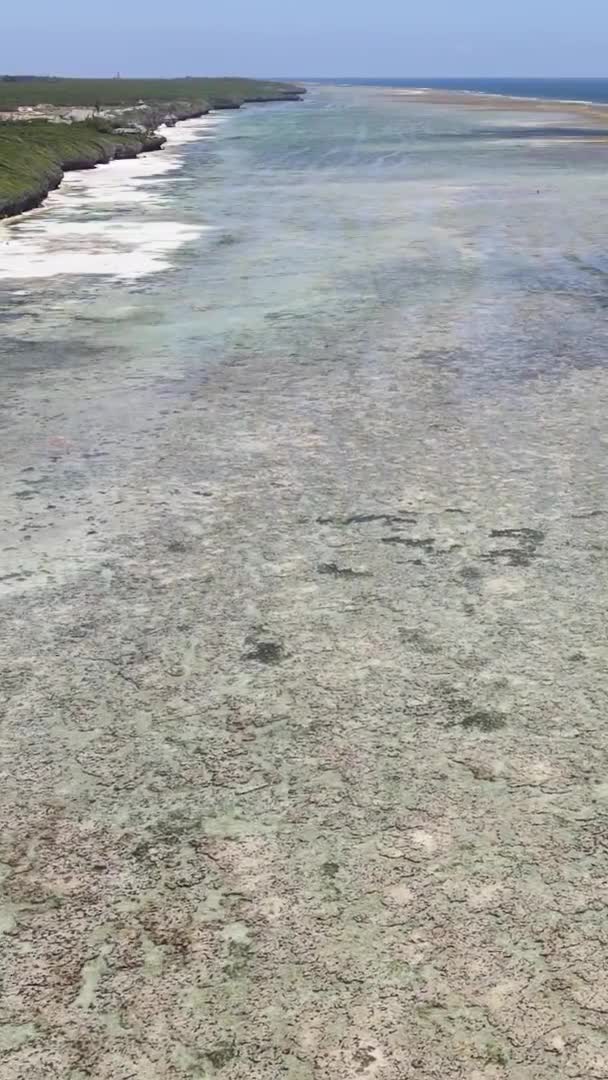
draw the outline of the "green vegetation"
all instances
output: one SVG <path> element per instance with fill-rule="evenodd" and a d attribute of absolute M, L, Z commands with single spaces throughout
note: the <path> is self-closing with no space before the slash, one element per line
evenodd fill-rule
<path fill-rule="evenodd" d="M 144 150 L 160 149 L 164 140 L 153 132 L 160 124 L 203 115 L 215 108 L 237 108 L 246 102 L 296 99 L 301 91 L 294 85 L 242 79 L 106 80 L 57 79 L 0 77 L 0 111 L 15 116 L 0 122 L 0 218 L 16 214 L 39 205 L 50 191 L 61 182 L 65 170 L 91 167 L 121 157 L 133 157 Z M 70 122 L 70 108 L 91 109 L 88 119 Z M 37 110 L 30 120 L 20 108 Z"/>
<path fill-rule="evenodd" d="M 17 121 L 0 124 L 0 217 L 36 206 L 61 180 L 65 170 L 92 167 L 96 164 L 109 161 L 117 157 L 133 157 L 145 149 L 158 149 L 162 144 L 162 138 L 140 133 L 122 134 L 100 130 L 95 123 L 85 122 L 70 124 L 41 121 L 21 122 Z"/>
<path fill-rule="evenodd" d="M 66 107 L 107 106 L 135 106 L 141 103 L 199 102 L 205 108 L 236 107 L 247 101 L 289 99 L 299 94 L 299 88 L 291 84 L 235 78 L 121 79 L 18 78 L 0 76 L 0 111 L 44 104 Z"/>

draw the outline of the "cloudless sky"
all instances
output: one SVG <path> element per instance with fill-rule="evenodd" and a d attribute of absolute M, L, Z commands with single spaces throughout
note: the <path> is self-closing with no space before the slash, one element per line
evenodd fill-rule
<path fill-rule="evenodd" d="M 22 3 L 7 1 L 0 17 L 0 73 L 88 75 L 161 75 L 230 74 L 298 77 L 500 75 L 608 76 L 608 0 L 212 0 L 28 0 Z"/>

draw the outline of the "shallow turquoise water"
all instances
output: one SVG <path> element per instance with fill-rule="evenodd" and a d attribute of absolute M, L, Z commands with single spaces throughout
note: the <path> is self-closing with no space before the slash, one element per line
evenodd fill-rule
<path fill-rule="evenodd" d="M 215 132 L 180 148 L 184 167 L 149 184 L 156 201 L 121 207 L 118 220 L 143 231 L 157 222 L 202 227 L 201 236 L 167 256 L 173 269 L 136 278 L 62 276 L 1 283 L 3 310 L 4 413 L 8 434 L 21 446 L 29 392 L 40 406 L 40 380 L 59 396 L 58 372 L 69 390 L 70 408 L 36 412 L 27 437 L 33 437 L 36 425 L 70 438 L 84 429 L 103 430 L 105 392 L 118 437 L 136 435 L 141 410 L 156 414 L 168 394 L 193 395 L 218 368 L 247 362 L 283 365 L 286 372 L 329 362 L 341 374 L 381 380 L 383 356 L 399 364 L 405 384 L 415 371 L 449 387 L 454 409 L 467 411 L 478 398 L 527 413 L 539 394 L 559 395 L 559 382 L 569 383 L 581 372 L 603 371 L 606 355 L 607 260 L 603 238 L 608 227 L 608 201 L 605 191 L 608 144 L 602 139 L 563 138 L 570 119 L 558 113 L 544 115 L 418 105 L 386 99 L 376 90 L 320 89 L 299 104 L 255 107 L 225 116 Z M 114 222 L 118 211 L 81 201 L 73 212 L 69 195 L 59 212 L 51 206 L 32 218 L 38 230 L 56 221 Z M 554 487 L 526 455 L 520 433 L 509 434 L 514 469 L 532 469 L 529 486 L 551 500 Z M 96 396 L 82 393 L 77 379 L 97 386 Z M 580 487 L 599 482 L 593 470 Z"/>
<path fill-rule="evenodd" d="M 466 379 L 506 378 L 562 369 L 564 363 L 596 363 L 602 342 L 604 272 L 608 269 L 601 235 L 606 206 L 603 183 L 608 153 L 605 142 L 556 138 L 550 122 L 564 130 L 570 123 L 558 114 L 539 128 L 537 116 L 399 104 L 364 91 L 319 90 L 301 105 L 252 108 L 227 118 L 214 136 L 183 147 L 184 167 L 163 190 L 164 206 L 122 208 L 121 221 L 174 221 L 212 227 L 177 253 L 173 272 L 145 277 L 130 286 L 107 279 L 56 278 L 37 284 L 20 299 L 3 282 L 9 351 L 13 315 L 27 318 L 36 308 L 34 335 L 43 338 L 47 318 L 54 333 L 87 342 L 89 334 L 80 305 L 86 304 L 92 317 L 128 300 L 133 314 L 120 323 L 120 347 L 139 349 L 170 356 L 169 366 L 194 368 L 242 349 L 274 349 L 299 356 L 315 348 L 333 348 L 345 355 L 399 319 L 412 349 L 423 347 L 432 311 L 454 324 L 441 346 L 469 354 L 462 373 Z M 544 323 L 554 304 L 569 306 L 554 333 Z M 93 331 L 95 347 L 116 344 L 110 327 Z M 112 210 L 80 211 L 83 220 L 109 220 Z M 500 364 L 478 354 L 490 344 L 500 352 Z M 522 304 L 526 305 L 526 331 L 520 334 Z M 61 320 L 61 301 L 67 301 L 66 321 Z"/>

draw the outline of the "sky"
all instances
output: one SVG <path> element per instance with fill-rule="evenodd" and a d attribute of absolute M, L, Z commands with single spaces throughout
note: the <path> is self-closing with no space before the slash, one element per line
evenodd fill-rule
<path fill-rule="evenodd" d="M 29 0 L 5 5 L 0 36 L 0 72 L 91 76 L 196 75 L 231 74 L 274 77 L 471 76 L 608 76 L 608 0 L 298 0 L 104 0 Z"/>

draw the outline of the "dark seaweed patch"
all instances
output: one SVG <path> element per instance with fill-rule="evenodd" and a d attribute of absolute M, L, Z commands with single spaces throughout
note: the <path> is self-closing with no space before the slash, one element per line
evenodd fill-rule
<path fill-rule="evenodd" d="M 371 575 L 366 571 L 357 571 L 349 567 L 339 567 L 335 562 L 320 564 L 317 568 L 318 574 L 340 577 L 351 578 L 368 577 Z"/>
<path fill-rule="evenodd" d="M 330 878 L 334 878 L 340 870 L 339 864 L 329 861 L 322 864 L 320 869 L 322 874 L 326 877 Z"/>
<path fill-rule="evenodd" d="M 467 582 L 477 582 L 483 577 L 481 572 L 476 566 L 464 566 L 459 572 L 461 577 Z"/>
<path fill-rule="evenodd" d="M 285 658 L 285 652 L 283 648 L 279 643 L 272 641 L 258 641 L 250 652 L 246 653 L 243 658 L 247 660 L 253 660 L 261 663 L 270 665 L 279 663 Z"/>
<path fill-rule="evenodd" d="M 485 553 L 480 556 L 482 560 L 492 562 L 504 559 L 508 559 L 508 565 L 513 566 L 529 566 L 531 559 L 535 557 L 535 553 L 524 549 L 512 548 L 504 548 Z"/>
<path fill-rule="evenodd" d="M 377 1059 L 373 1051 L 373 1047 L 360 1046 L 353 1054 L 353 1058 L 357 1066 L 357 1071 L 360 1073 L 364 1072 L 371 1066 L 376 1063 Z"/>
<path fill-rule="evenodd" d="M 493 529 L 490 534 L 492 538 L 512 538 L 519 539 L 527 543 L 536 545 L 542 542 L 545 538 L 545 533 L 539 530 L 528 528 L 510 528 L 506 529 Z"/>
<path fill-rule="evenodd" d="M 221 1069 L 235 1058 L 236 1051 L 233 1044 L 223 1043 L 212 1049 L 206 1051 L 205 1056 L 214 1069 Z"/>
<path fill-rule="evenodd" d="M 359 513 L 351 515 L 345 518 L 341 518 L 332 516 L 317 518 L 317 524 L 332 524 L 347 527 L 351 525 L 381 522 L 386 525 L 403 524 L 411 524 L 415 522 L 416 518 L 416 514 L 409 512 L 397 515 L 372 513 L 365 514 Z"/>
<path fill-rule="evenodd" d="M 510 566 L 528 566 L 531 560 L 537 556 L 537 548 L 545 538 L 545 533 L 537 529 L 522 527 L 519 528 L 493 529 L 489 535 L 494 539 L 511 539 L 519 542 L 519 547 L 507 547 L 495 550 L 482 554 L 481 558 L 486 561 L 494 561 L 507 558 Z"/>
<path fill-rule="evenodd" d="M 434 546 L 435 542 L 435 538 L 428 538 L 420 539 L 397 536 L 391 536 L 387 537 L 382 537 L 382 543 L 389 544 L 397 544 L 411 548 L 423 548 L 428 549 Z"/>
<path fill-rule="evenodd" d="M 188 548 L 188 545 L 181 541 L 174 540 L 170 542 L 167 546 L 167 550 L 172 553 L 178 554 L 187 552 Z"/>
<path fill-rule="evenodd" d="M 465 716 L 460 725 L 466 730 L 476 729 L 485 733 L 489 733 L 505 727 L 505 720 L 498 714 L 481 710 Z"/>
<path fill-rule="evenodd" d="M 405 644 L 412 645 L 424 653 L 430 655 L 440 653 L 440 649 L 427 634 L 420 630 L 401 627 L 399 631 L 400 640 Z"/>

